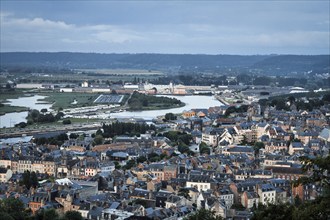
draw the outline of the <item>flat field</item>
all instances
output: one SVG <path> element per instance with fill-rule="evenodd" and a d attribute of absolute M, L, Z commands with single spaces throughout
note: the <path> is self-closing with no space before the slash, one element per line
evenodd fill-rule
<path fill-rule="evenodd" d="M 42 100 L 53 104 L 52 108 L 55 110 L 61 109 L 80 107 L 95 105 L 96 104 L 92 102 L 99 96 L 99 94 L 83 93 L 67 93 L 53 92 L 49 93 L 40 93 L 40 95 L 48 96 Z"/>

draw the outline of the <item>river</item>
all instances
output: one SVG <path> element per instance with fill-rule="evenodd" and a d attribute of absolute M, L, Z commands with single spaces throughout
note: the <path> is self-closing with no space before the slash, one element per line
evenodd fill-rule
<path fill-rule="evenodd" d="M 17 99 L 9 99 L 7 100 L 9 105 L 14 106 L 28 107 L 28 108 L 40 110 L 44 108 L 50 110 L 51 104 L 44 103 L 42 103 L 37 100 L 41 100 L 45 98 L 45 96 L 35 95 L 36 96 L 25 97 L 21 97 Z M 28 111 L 22 111 L 24 112 L 20 112 L 8 113 L 4 115 L 0 116 L 0 128 L 9 127 L 14 127 L 14 125 L 19 123 L 22 122 L 26 122 L 26 118 L 28 114 Z"/>
<path fill-rule="evenodd" d="M 193 96 L 172 96 L 166 95 L 166 97 L 175 98 L 180 100 L 180 101 L 185 103 L 186 105 L 182 107 L 169 109 L 161 110 L 140 111 L 136 111 L 132 112 L 128 111 L 116 113 L 111 113 L 111 117 L 114 118 L 127 118 L 131 117 L 148 119 L 150 120 L 157 117 L 158 116 L 164 115 L 167 113 L 172 113 L 176 114 L 181 113 L 186 110 L 186 111 L 189 110 L 199 108 L 207 108 L 216 106 L 220 106 L 224 105 L 212 96 L 203 96 L 199 95 Z"/>
<path fill-rule="evenodd" d="M 180 113 L 186 110 L 197 108 L 206 108 L 224 105 L 212 96 L 203 96 L 199 95 L 193 96 L 172 96 L 166 95 L 166 97 L 174 98 L 178 99 L 186 104 L 186 105 L 182 107 L 162 110 L 138 111 L 131 112 L 129 111 L 115 113 L 111 113 L 110 118 L 129 118 L 133 117 L 138 118 L 143 118 L 149 120 L 165 114 L 170 112 L 175 114 Z M 15 106 L 21 106 L 39 110 L 39 111 L 44 108 L 50 109 L 51 104 L 46 104 L 44 103 L 40 104 L 39 100 L 45 97 L 37 95 L 38 96 L 27 97 L 23 97 L 16 99 L 12 99 L 8 100 L 10 105 Z M 8 113 L 4 115 L 0 116 L 0 128 L 7 127 L 14 127 L 15 124 L 22 122 L 26 122 L 27 111 L 22 112 L 14 113 Z M 104 118 L 104 115 L 100 114 L 100 118 Z"/>

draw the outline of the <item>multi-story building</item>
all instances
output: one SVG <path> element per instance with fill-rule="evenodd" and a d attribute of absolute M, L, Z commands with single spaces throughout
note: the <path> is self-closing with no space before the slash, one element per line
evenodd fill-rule
<path fill-rule="evenodd" d="M 31 165 L 31 170 L 29 170 L 30 172 L 43 173 L 45 172 L 44 165 L 43 161 L 35 160 Z"/>
<path fill-rule="evenodd" d="M 223 133 L 223 129 L 216 129 L 209 127 L 206 127 L 202 133 L 202 141 L 209 145 L 213 147 L 216 147 L 218 145 L 220 138 L 221 134 Z"/>
<path fill-rule="evenodd" d="M 175 165 L 171 165 L 167 166 L 164 166 L 164 176 L 163 174 L 164 179 L 163 180 L 167 181 L 177 177 L 177 166 Z"/>
<path fill-rule="evenodd" d="M 224 201 L 225 205 L 228 208 L 226 209 L 230 209 L 234 202 L 234 194 L 230 191 L 232 190 L 226 189 L 222 189 L 217 191 L 217 196 L 220 200 Z"/>
<path fill-rule="evenodd" d="M 265 148 L 266 152 L 271 153 L 275 152 L 275 151 L 279 152 L 283 151 L 287 151 L 288 149 L 287 145 L 287 141 L 281 140 L 273 140 L 265 144 Z"/>
<path fill-rule="evenodd" d="M 265 205 L 269 203 L 271 203 L 275 204 L 276 202 L 276 190 L 274 186 L 270 184 L 266 183 L 267 184 L 258 184 L 257 187 L 257 191 L 259 198 L 259 202 Z"/>
<path fill-rule="evenodd" d="M 24 171 L 31 171 L 32 169 L 32 163 L 34 162 L 34 158 L 33 157 L 23 156 L 19 158 L 18 163 L 18 167 L 17 172 L 20 173 L 24 173 Z"/>
<path fill-rule="evenodd" d="M 1 159 L 0 162 L 0 167 L 6 168 L 10 167 L 8 168 L 11 168 L 11 160 L 3 159 Z"/>
<path fill-rule="evenodd" d="M 187 180 L 186 185 L 186 187 L 193 187 L 197 189 L 197 190 L 201 192 L 202 191 L 206 191 L 211 189 L 211 180 L 210 176 L 206 175 L 193 175 Z"/>
<path fill-rule="evenodd" d="M 44 162 L 43 160 L 44 169 L 44 173 L 47 173 L 49 175 L 54 176 L 56 175 L 56 171 L 57 165 L 55 162 L 56 161 L 50 161 L 52 160 L 48 161 L 46 159 Z"/>

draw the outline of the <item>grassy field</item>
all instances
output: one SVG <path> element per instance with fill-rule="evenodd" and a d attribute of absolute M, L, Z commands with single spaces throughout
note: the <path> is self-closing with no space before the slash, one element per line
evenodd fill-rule
<path fill-rule="evenodd" d="M 0 109 L 0 115 L 3 115 L 7 113 L 18 112 L 26 111 L 29 109 L 25 107 L 21 107 L 15 106 L 3 105 L 5 106 L 1 106 Z"/>
<path fill-rule="evenodd" d="M 10 99 L 16 99 L 20 97 L 28 96 L 32 96 L 29 94 L 23 93 L 27 90 L 15 90 L 17 91 L 9 92 L 2 92 L 0 98 L 0 103 L 4 105 L 0 105 L 0 115 L 13 112 L 19 112 L 28 110 L 28 108 L 15 106 L 10 106 L 7 104 L 7 100 Z"/>
<path fill-rule="evenodd" d="M 99 94 L 81 93 L 67 93 L 53 92 L 49 93 L 40 93 L 40 95 L 48 96 L 42 101 L 45 101 L 53 104 L 52 109 L 57 110 L 61 108 L 64 109 L 68 108 L 83 107 L 87 106 L 96 105 L 92 102 L 99 96 Z M 74 100 L 76 100 L 77 104 L 73 104 Z"/>
<path fill-rule="evenodd" d="M 0 105 L 0 114 L 3 114 L 13 112 L 18 112 L 27 110 L 29 109 L 24 107 L 10 106 L 6 103 L 8 99 L 16 99 L 20 97 L 37 95 L 46 96 L 46 98 L 38 101 L 45 102 L 53 104 L 52 109 L 56 111 L 60 109 L 75 108 L 95 105 L 94 100 L 101 94 L 93 93 L 63 93 L 51 91 L 46 92 L 39 90 L 39 92 L 33 92 L 25 93 L 21 91 L 16 91 L 14 92 L 1 94 L 0 102 L 4 106 Z M 128 96 L 126 95 L 124 98 L 123 102 L 127 101 Z M 76 104 L 72 103 L 76 100 Z"/>
<path fill-rule="evenodd" d="M 30 92 L 28 93 L 29 90 L 23 89 L 25 90 L 16 89 L 15 91 L 7 92 L 1 92 L 0 101 L 0 103 L 4 103 L 7 99 L 16 99 L 20 97 L 28 96 L 32 96 L 32 94 Z"/>

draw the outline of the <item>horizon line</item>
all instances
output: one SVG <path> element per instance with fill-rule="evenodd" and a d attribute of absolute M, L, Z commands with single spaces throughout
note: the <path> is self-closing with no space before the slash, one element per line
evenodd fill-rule
<path fill-rule="evenodd" d="M 6 53 L 57 53 L 70 53 L 91 54 L 99 54 L 104 55 L 111 54 L 115 54 L 122 55 L 120 54 L 139 55 L 145 54 L 154 55 L 198 55 L 217 56 L 221 55 L 228 56 L 278 56 L 288 55 L 309 56 L 321 56 L 330 55 L 330 53 L 328 54 L 304 54 L 286 53 L 276 54 L 278 53 L 258 54 L 239 54 L 221 53 L 217 54 L 207 53 L 171 53 L 151 52 L 89 52 L 69 51 L 0 51 L 1 54 Z"/>

